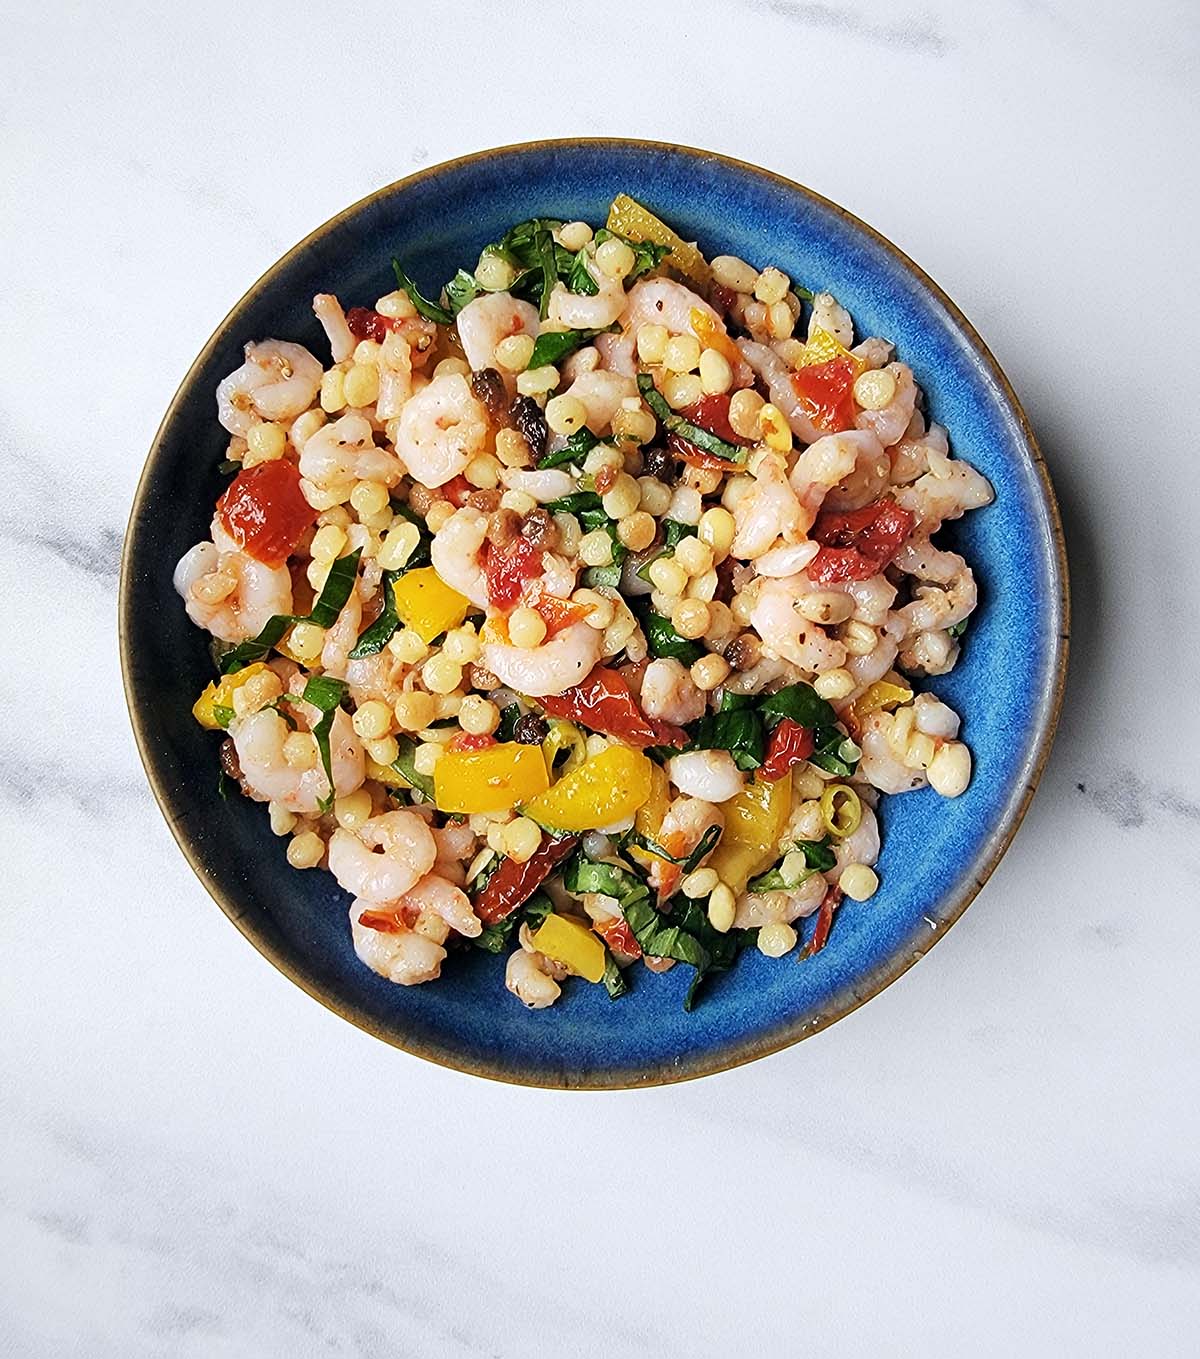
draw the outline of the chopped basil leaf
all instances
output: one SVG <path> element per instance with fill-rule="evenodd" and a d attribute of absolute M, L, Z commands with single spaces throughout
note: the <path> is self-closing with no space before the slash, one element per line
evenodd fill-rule
<path fill-rule="evenodd" d="M 750 880 L 747 889 L 753 892 L 764 892 L 782 890 L 788 891 L 795 890 L 817 872 L 827 872 L 835 866 L 836 855 L 829 845 L 829 840 L 827 836 L 822 841 L 798 841 L 788 853 L 798 849 L 803 855 L 807 865 L 800 873 L 789 878 L 782 871 L 783 860 L 770 870 Z"/>
<path fill-rule="evenodd" d="M 410 277 L 405 272 L 397 259 L 392 258 L 392 266 L 398 285 L 407 295 L 420 316 L 435 323 L 447 325 L 452 324 L 454 318 L 450 311 L 424 297 Z"/>
<path fill-rule="evenodd" d="M 665 533 L 665 541 L 667 548 L 672 549 L 683 539 L 690 536 L 698 536 L 698 526 L 667 518 L 662 521 Z"/>
<path fill-rule="evenodd" d="M 471 939 L 473 946 L 495 954 L 502 953 L 521 923 L 528 923 L 532 929 L 538 927 L 552 911 L 554 907 L 549 897 L 539 888 L 523 904 L 495 923 L 484 926 L 481 934 Z"/>
<path fill-rule="evenodd" d="M 514 741 L 514 729 L 522 714 L 519 704 L 511 703 L 501 710 L 499 722 L 495 731 L 495 738 L 499 744 Z"/>
<path fill-rule="evenodd" d="M 486 291 L 473 274 L 460 268 L 453 278 L 444 285 L 443 292 L 447 301 L 448 308 L 454 317 L 482 291 Z"/>
<path fill-rule="evenodd" d="M 956 638 L 961 638 L 967 629 L 969 619 L 965 618 L 947 628 L 946 630 L 949 636 Z"/>
<path fill-rule="evenodd" d="M 659 614 L 647 603 L 634 602 L 633 607 L 643 629 L 650 654 L 656 658 L 674 658 L 689 666 L 704 655 L 705 649 L 700 643 L 683 638 L 676 630 L 669 619 Z"/>
<path fill-rule="evenodd" d="M 584 295 L 597 295 L 599 291 L 599 285 L 586 267 L 588 256 L 586 250 L 581 249 L 575 255 L 569 272 L 566 279 L 567 288 L 573 293 Z"/>
<path fill-rule="evenodd" d="M 235 712 L 232 707 L 219 704 L 214 704 L 212 710 L 214 718 L 222 729 L 227 729 L 234 718 Z"/>
<path fill-rule="evenodd" d="M 243 466 L 241 462 L 231 459 L 225 459 L 218 463 L 217 469 L 220 474 L 225 475 L 234 475 L 241 471 Z"/>
<path fill-rule="evenodd" d="M 554 242 L 550 230 L 542 226 L 535 235 L 538 256 L 541 270 L 541 294 L 539 304 L 539 318 L 546 319 L 551 294 L 558 280 L 558 268 Z"/>
<path fill-rule="evenodd" d="M 348 654 L 350 659 L 357 659 L 377 654 L 388 643 L 400 624 L 393 587 L 401 575 L 401 571 L 385 571 L 382 576 L 383 608 L 374 622 L 359 635 L 356 645 Z"/>
<path fill-rule="evenodd" d="M 570 463 L 581 463 L 588 453 L 601 442 L 600 438 L 591 431 L 587 426 L 583 426 L 570 436 L 563 447 L 540 458 L 536 464 L 539 469 L 555 468 Z"/>
<path fill-rule="evenodd" d="M 714 825 L 708 828 L 696 846 L 688 855 L 680 857 L 674 856 L 649 837 L 634 831 L 628 832 L 624 838 L 626 843 L 633 843 L 645 850 L 673 864 L 680 865 L 685 876 L 694 870 L 712 850 L 722 835 L 722 827 Z"/>
<path fill-rule="evenodd" d="M 228 800 L 232 794 L 232 790 L 236 787 L 236 782 L 221 768 L 218 773 L 217 786 L 218 793 L 222 800 Z"/>
<path fill-rule="evenodd" d="M 842 777 L 852 776 L 856 771 L 861 754 L 861 749 L 836 726 L 821 726 L 814 730 L 814 752 L 808 757 L 809 762 L 826 771 Z"/>
<path fill-rule="evenodd" d="M 806 728 L 833 726 L 837 720 L 836 714 L 828 702 L 820 697 L 811 685 L 801 682 L 787 686 L 768 696 L 760 705 L 760 711 L 768 718 L 790 718 Z"/>
<path fill-rule="evenodd" d="M 323 628 L 329 628 L 334 623 L 348 599 L 356 579 L 361 549 L 357 549 L 352 553 L 334 562 L 319 596 L 308 615 L 274 615 L 256 637 L 231 648 L 223 654 L 219 662 L 221 674 L 233 673 L 264 657 L 275 647 L 292 624 L 308 620 Z"/>
<path fill-rule="evenodd" d="M 617 326 L 595 329 L 551 331 L 544 332 L 537 337 L 528 365 L 531 370 L 548 365 L 556 365 L 564 358 L 600 334 L 612 332 Z"/>
<path fill-rule="evenodd" d="M 610 1000 L 615 1000 L 626 994 L 629 988 L 628 984 L 611 951 L 605 946 L 605 967 L 602 980 Z"/>
<path fill-rule="evenodd" d="M 418 772 L 415 767 L 416 743 L 407 735 L 397 735 L 398 755 L 391 765 L 413 788 L 424 796 L 426 800 L 432 802 L 434 798 L 434 786 L 432 777 Z"/>
<path fill-rule="evenodd" d="M 321 675 L 309 677 L 302 695 L 302 700 L 318 708 L 322 714 L 320 720 L 312 729 L 312 734 L 316 741 L 328 786 L 328 792 L 318 803 L 321 813 L 328 811 L 332 805 L 335 793 L 331 761 L 330 734 L 334 718 L 347 691 L 347 686 L 343 681 Z"/>
<path fill-rule="evenodd" d="M 612 863 L 590 860 L 578 850 L 568 862 L 563 874 L 563 885 L 568 891 L 578 895 L 589 893 L 601 894 L 615 899 L 625 911 L 630 904 L 649 899 L 649 889 L 635 872 Z"/>
<path fill-rule="evenodd" d="M 740 463 L 746 460 L 749 449 L 726 442 L 711 432 L 693 424 L 674 411 L 655 387 L 652 375 L 648 373 L 640 373 L 637 380 L 639 389 L 646 403 L 668 432 L 673 433 L 693 444 L 703 451 L 733 463 Z"/>
<path fill-rule="evenodd" d="M 793 282 L 791 285 L 791 290 L 799 299 L 811 302 L 814 297 L 814 293 L 806 287 Z"/>
<path fill-rule="evenodd" d="M 594 589 L 598 587 L 619 588 L 622 568 L 616 564 L 611 564 L 606 566 L 590 567 L 584 571 L 582 579 L 584 587 Z"/>
<path fill-rule="evenodd" d="M 544 506 L 551 515 L 562 513 L 569 513 L 577 516 L 586 511 L 602 511 L 601 497 L 591 490 L 585 490 L 576 492 L 549 502 Z"/>
<path fill-rule="evenodd" d="M 739 694 L 723 689 L 718 710 L 722 713 L 756 707 L 756 696 Z"/>
<path fill-rule="evenodd" d="M 691 750 L 725 750 L 730 752 L 739 768 L 747 772 L 759 768 L 766 756 L 766 732 L 762 718 L 757 711 L 747 708 L 708 714 L 696 724 Z"/>

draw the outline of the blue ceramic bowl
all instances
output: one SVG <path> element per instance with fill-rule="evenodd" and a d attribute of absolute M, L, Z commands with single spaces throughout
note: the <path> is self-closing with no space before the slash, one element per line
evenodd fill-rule
<path fill-rule="evenodd" d="M 567 1088 L 651 1085 L 700 1076 L 773 1052 L 828 1025 L 882 989 L 928 950 L 971 902 L 1013 836 L 1046 758 L 1061 699 L 1067 644 L 1067 577 L 1060 524 L 1045 466 L 1011 387 L 976 332 L 939 288 L 887 240 L 837 206 L 787 179 L 717 155 L 652 143 L 606 140 L 516 146 L 474 155 L 420 172 L 357 203 L 290 251 L 239 301 L 188 372 L 158 432 L 137 493 L 125 546 L 120 608 L 123 672 L 135 733 L 156 797 L 181 847 L 208 890 L 245 936 L 284 973 L 339 1015 L 411 1053 L 475 1074 L 526 1084 Z M 681 1008 L 690 968 L 655 977 L 639 969 L 630 995 L 614 1004 L 600 987 L 575 984 L 552 1009 L 529 1013 L 503 990 L 504 960 L 475 952 L 451 959 L 439 984 L 400 989 L 360 965 L 350 944 L 345 897 L 328 873 L 291 870 L 259 804 L 217 796 L 217 740 L 191 720 L 191 703 L 212 674 L 205 636 L 190 624 L 171 585 L 172 566 L 187 547 L 207 535 L 225 438 L 215 419 L 214 391 L 249 339 L 278 335 L 326 352 L 308 303 L 318 290 L 366 304 L 393 286 L 388 261 L 396 253 L 429 291 L 517 220 L 537 215 L 601 222 L 618 191 L 632 193 L 705 251 L 778 264 L 796 280 L 831 291 L 852 311 L 858 334 L 890 337 L 926 392 L 930 411 L 997 489 L 996 503 L 951 527 L 948 537 L 975 567 L 982 596 L 957 669 L 929 686 L 961 712 L 976 766 L 967 794 L 949 802 L 926 790 L 885 801 L 879 894 L 866 903 L 845 902 L 825 951 L 801 965 L 745 954 L 734 971 L 707 984 L 702 1001 L 689 1016 Z"/>

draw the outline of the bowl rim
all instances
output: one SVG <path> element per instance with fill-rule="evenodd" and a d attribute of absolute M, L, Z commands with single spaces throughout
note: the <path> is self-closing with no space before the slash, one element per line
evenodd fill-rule
<path fill-rule="evenodd" d="M 935 946 L 978 895 L 1010 845 L 1027 812 L 1047 762 L 1061 712 L 1067 675 L 1070 627 L 1069 569 L 1061 516 L 1049 472 L 1035 434 L 1008 377 L 971 322 L 944 290 L 898 246 L 855 214 L 807 186 L 763 167 L 722 153 L 648 139 L 588 136 L 519 142 L 480 150 L 427 166 L 367 194 L 316 227 L 269 266 L 228 310 L 187 370 L 156 429 L 133 498 L 122 550 L 118 603 L 119 647 L 124 693 L 138 752 L 157 804 L 188 864 L 225 915 L 267 961 L 314 1000 L 360 1029 L 409 1054 L 453 1070 L 511 1085 L 560 1090 L 613 1090 L 651 1088 L 720 1073 L 779 1052 L 835 1023 L 887 988 Z M 1014 416 L 1037 473 L 1054 551 L 1051 560 L 1052 607 L 1059 610 L 1060 626 L 1050 637 L 1052 653 L 1047 686 L 1038 702 L 1034 740 L 1023 766 L 1025 781 L 1020 801 L 1006 808 L 993 849 L 952 904 L 941 913 L 928 945 L 901 950 L 876 968 L 841 985 L 820 1014 L 787 1022 L 758 1038 L 745 1038 L 674 1064 L 602 1072 L 500 1067 L 471 1061 L 432 1042 L 419 1041 L 395 1032 L 353 1003 L 334 996 L 295 967 L 212 878 L 183 829 L 158 764 L 147 707 L 137 702 L 132 651 L 135 626 L 131 608 L 135 547 L 166 434 L 188 392 L 237 314 L 300 254 L 374 202 L 439 175 L 498 156 L 577 148 L 660 151 L 691 157 L 762 178 L 814 202 L 864 234 L 911 274 L 945 310 L 989 373 Z"/>

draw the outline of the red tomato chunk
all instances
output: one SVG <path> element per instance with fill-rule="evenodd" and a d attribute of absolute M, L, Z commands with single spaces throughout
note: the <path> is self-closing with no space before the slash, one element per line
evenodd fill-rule
<path fill-rule="evenodd" d="M 870 579 L 889 564 L 912 530 L 915 521 L 914 514 L 890 499 L 882 499 L 860 509 L 844 513 L 821 511 L 809 535 L 823 545 L 807 570 L 811 581 L 821 584 Z"/>
<path fill-rule="evenodd" d="M 293 463 L 281 459 L 259 464 L 238 474 L 217 503 L 218 516 L 224 529 L 239 547 L 250 556 L 269 566 L 279 566 L 285 563 L 318 514 L 305 498 L 300 486 L 300 474 Z"/>

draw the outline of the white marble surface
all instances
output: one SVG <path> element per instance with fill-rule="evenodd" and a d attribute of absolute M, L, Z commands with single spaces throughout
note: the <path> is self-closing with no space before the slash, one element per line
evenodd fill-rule
<path fill-rule="evenodd" d="M 857 4 L 790 0 L 584 7 L 363 3 L 344 11 L 299 4 L 8 6 L 0 46 L 0 446 L 8 495 L 0 540 L 6 621 L 0 772 L 5 890 L 0 919 L 0 1355 L 42 1357 L 485 1355 L 1187 1355 L 1200 1348 L 1200 1153 L 1197 1148 L 1200 909 L 1194 368 L 1178 344 L 1196 316 L 1197 9 L 1190 3 Z M 308 1000 L 239 939 L 187 870 L 148 794 L 126 722 L 115 651 L 118 544 L 145 448 L 178 379 L 228 305 L 280 252 L 344 204 L 415 167 L 482 146 L 547 135 L 621 133 L 706 145 L 780 169 L 848 205 L 919 259 L 978 324 L 1026 401 L 1061 492 L 1075 568 L 1074 670 L 1056 751 L 1024 830 L 982 896 L 932 956 L 871 1004 L 812 1041 L 757 1066 L 680 1088 L 587 1098 L 504 1088 L 427 1066 L 366 1037 Z"/>

